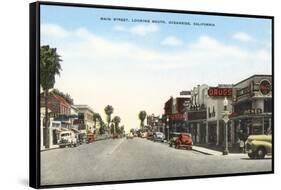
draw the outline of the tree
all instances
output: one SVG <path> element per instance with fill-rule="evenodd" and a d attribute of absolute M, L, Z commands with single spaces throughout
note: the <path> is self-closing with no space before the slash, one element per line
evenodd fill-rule
<path fill-rule="evenodd" d="M 114 123 L 111 123 L 110 128 L 111 135 L 112 134 L 114 134 L 114 127 L 115 129 Z"/>
<path fill-rule="evenodd" d="M 145 128 L 144 127 L 144 121 L 146 117 L 147 116 L 146 111 L 140 111 L 138 116 L 141 122 L 140 125 L 141 129 Z"/>
<path fill-rule="evenodd" d="M 102 119 L 98 122 L 100 123 L 99 134 L 101 135 L 105 133 L 105 124 L 102 120 Z"/>
<path fill-rule="evenodd" d="M 96 128 L 96 122 L 97 122 L 98 120 L 99 122 L 101 117 L 99 113 L 95 113 L 93 114 L 94 128 Z"/>
<path fill-rule="evenodd" d="M 114 110 L 114 109 L 111 105 L 107 105 L 104 110 L 107 116 L 108 129 L 110 129 L 111 116 Z"/>
<path fill-rule="evenodd" d="M 48 94 L 49 89 L 53 88 L 55 83 L 55 77 L 56 75 L 60 75 L 61 67 L 60 62 L 63 61 L 59 58 L 61 57 L 57 52 L 56 48 L 50 48 L 49 45 L 44 45 L 46 46 L 41 46 L 40 51 L 40 84 L 44 92 L 45 113 L 45 119 L 46 137 L 47 135 L 46 142 L 46 148 L 50 148 L 49 135 L 49 128 L 48 107 Z"/>
<path fill-rule="evenodd" d="M 115 116 L 112 120 L 112 121 L 114 124 L 114 135 L 117 131 L 117 133 L 121 132 L 119 130 L 119 123 L 121 122 L 121 118 L 119 116 Z"/>
<path fill-rule="evenodd" d="M 125 132 L 124 129 L 125 128 L 123 124 L 120 128 L 120 134 L 123 136 Z"/>
<path fill-rule="evenodd" d="M 135 132 L 135 131 L 132 127 L 130 130 L 130 133 L 134 134 Z"/>
<path fill-rule="evenodd" d="M 52 92 L 53 93 L 56 95 L 60 96 L 66 100 L 69 104 L 73 105 L 74 103 L 73 97 L 72 99 L 70 95 L 71 94 L 66 93 L 66 94 L 62 92 L 57 89 L 53 89 Z"/>

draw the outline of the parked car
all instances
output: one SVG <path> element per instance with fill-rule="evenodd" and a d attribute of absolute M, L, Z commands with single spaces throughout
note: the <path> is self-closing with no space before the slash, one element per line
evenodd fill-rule
<path fill-rule="evenodd" d="M 165 136 L 162 132 L 157 132 L 153 133 L 153 139 L 154 143 L 156 141 L 164 142 Z"/>
<path fill-rule="evenodd" d="M 175 144 L 176 140 L 181 133 L 175 132 L 174 133 L 170 133 L 169 142 L 168 142 L 170 147 L 175 147 Z"/>
<path fill-rule="evenodd" d="M 248 155 L 251 159 L 262 159 L 266 156 L 264 155 L 268 155 L 272 154 L 272 135 L 250 135 L 247 140 L 245 144 L 246 146 L 245 148 Z"/>
<path fill-rule="evenodd" d="M 69 146 L 74 147 L 72 146 L 76 147 L 78 142 L 75 134 L 73 131 L 62 131 L 59 135 L 59 142 L 58 140 L 59 147 L 65 147 Z"/>
<path fill-rule="evenodd" d="M 153 140 L 153 133 L 149 131 L 148 133 L 147 131 L 147 139 L 149 140 Z"/>
<path fill-rule="evenodd" d="M 189 133 L 181 133 L 177 138 L 175 142 L 175 148 L 179 149 L 180 148 L 185 148 L 191 150 L 192 148 L 193 143 L 191 134 Z"/>
<path fill-rule="evenodd" d="M 133 139 L 134 137 L 135 136 L 131 133 L 129 133 L 126 135 L 126 139 Z"/>

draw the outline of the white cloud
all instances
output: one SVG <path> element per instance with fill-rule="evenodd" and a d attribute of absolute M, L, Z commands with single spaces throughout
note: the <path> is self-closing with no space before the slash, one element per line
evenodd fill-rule
<path fill-rule="evenodd" d="M 85 103 L 90 105 L 99 112 L 103 113 L 104 104 L 113 104 L 116 108 L 116 114 L 120 114 L 126 127 L 138 126 L 137 112 L 145 108 L 148 112 L 161 113 L 163 108 L 163 104 L 169 96 L 185 88 L 188 89 L 194 85 L 206 82 L 211 85 L 216 85 L 219 83 L 235 83 L 253 74 L 270 74 L 271 70 L 271 53 L 268 48 L 252 49 L 245 49 L 238 46 L 231 45 L 227 45 L 207 35 L 194 39 L 193 43 L 183 44 L 177 47 L 177 51 L 162 51 L 159 49 L 145 48 L 145 40 L 141 47 L 140 45 L 123 41 L 111 41 L 84 28 L 80 28 L 72 31 L 68 31 L 57 25 L 50 25 L 54 28 L 59 30 L 42 27 L 41 41 L 45 44 L 49 44 L 57 49 L 63 60 L 62 66 L 63 70 L 61 75 L 56 84 L 56 87 L 70 93 L 74 98 L 76 103 Z M 133 103 L 129 102 L 142 94 L 140 98 Z M 108 94 L 113 96 L 108 99 Z M 160 48 L 161 42 L 158 43 Z M 64 40 L 60 39 L 64 36 Z"/>
<path fill-rule="evenodd" d="M 149 33 L 151 33 L 158 32 L 159 30 L 159 28 L 155 25 L 151 24 L 149 25 L 139 25 L 135 26 L 130 29 L 130 32 L 137 35 L 144 36 Z"/>
<path fill-rule="evenodd" d="M 156 25 L 150 24 L 145 25 L 143 24 L 139 24 L 141 25 L 137 25 L 130 28 L 119 25 L 114 26 L 113 30 L 114 29 L 116 31 L 123 32 L 127 32 L 135 35 L 142 36 L 146 36 L 147 34 L 154 33 L 159 31 L 159 29 Z"/>
<path fill-rule="evenodd" d="M 243 32 L 239 32 L 237 33 L 236 33 L 232 36 L 233 38 L 238 40 L 241 41 L 246 42 L 251 41 L 254 39 L 248 34 Z"/>
<path fill-rule="evenodd" d="M 162 45 L 175 46 L 179 46 L 183 44 L 183 42 L 177 38 L 173 36 L 170 36 L 166 38 L 161 42 Z"/>
<path fill-rule="evenodd" d="M 116 25 L 116 27 L 115 25 L 113 29 L 116 31 L 127 31 L 127 30 L 124 26 L 118 25 Z"/>
<path fill-rule="evenodd" d="M 64 51 L 65 56 L 80 62 L 99 63 L 103 62 L 113 64 L 117 62 L 138 65 L 138 67 L 145 67 L 161 69 L 168 68 L 170 69 L 200 67 L 212 64 L 217 66 L 222 65 L 235 65 L 239 67 L 248 67 L 253 70 L 255 69 L 248 66 L 254 64 L 263 64 L 270 65 L 271 58 L 271 54 L 269 50 L 265 48 L 255 50 L 243 49 L 238 46 L 227 45 L 222 43 L 215 39 L 208 36 L 201 36 L 198 40 L 191 43 L 180 46 L 176 52 L 165 52 L 158 50 L 141 47 L 135 44 L 122 41 L 118 42 L 112 42 L 93 33 L 84 28 L 80 28 L 70 32 L 68 32 L 59 26 L 55 25 L 47 25 L 60 30 L 49 30 L 49 27 L 47 31 L 42 30 L 42 39 L 48 40 L 50 34 L 52 34 L 52 41 L 54 41 L 56 34 L 61 49 Z M 176 38 L 169 36 L 161 43 L 172 44 L 174 45 L 183 43 Z M 61 43 L 59 38 L 62 36 L 66 36 L 70 39 L 65 43 Z M 143 28 L 138 25 L 136 31 L 138 31 L 140 35 L 144 34 Z M 158 29 L 148 29 L 150 32 Z"/>
<path fill-rule="evenodd" d="M 71 34 L 70 33 L 61 27 L 61 26 L 53 24 L 42 24 L 40 30 L 41 28 L 41 35 L 48 36 L 48 37 L 63 38 L 67 37 Z"/>

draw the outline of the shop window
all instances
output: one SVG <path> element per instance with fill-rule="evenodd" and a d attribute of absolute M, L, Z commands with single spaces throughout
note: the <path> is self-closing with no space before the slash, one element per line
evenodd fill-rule
<path fill-rule="evenodd" d="M 208 116 L 209 118 L 213 116 L 211 116 L 210 108 L 209 106 L 208 109 Z"/>
<path fill-rule="evenodd" d="M 216 113 L 215 112 L 215 107 L 213 105 L 212 117 L 215 117 Z"/>
<path fill-rule="evenodd" d="M 272 111 L 272 100 L 270 99 L 265 99 L 264 102 L 264 112 L 268 112 L 271 113 Z"/>

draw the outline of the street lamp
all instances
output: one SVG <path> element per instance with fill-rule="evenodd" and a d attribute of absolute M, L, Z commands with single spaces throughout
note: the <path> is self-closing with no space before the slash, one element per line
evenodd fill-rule
<path fill-rule="evenodd" d="M 225 149 L 223 151 L 223 155 L 227 155 L 229 153 L 228 146 L 228 126 L 227 124 L 229 120 L 229 111 L 227 110 L 228 102 L 227 98 L 225 96 L 223 103 L 224 107 L 224 111 L 222 113 L 223 117 L 222 119 L 224 120 L 225 124 Z"/>
<path fill-rule="evenodd" d="M 166 125 L 167 131 L 167 139 L 169 142 L 169 119 L 168 116 L 166 122 L 167 120 L 167 127 Z"/>

